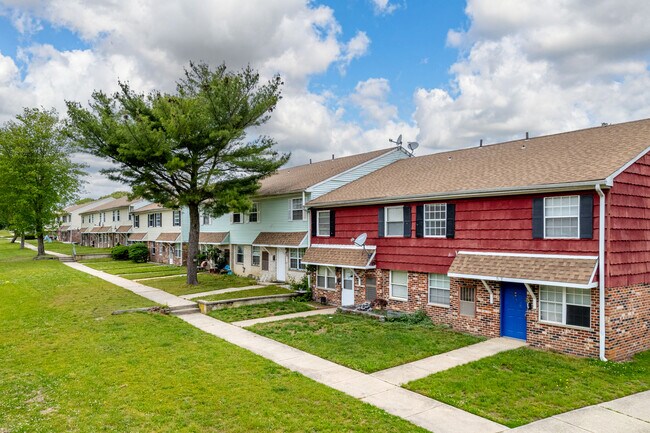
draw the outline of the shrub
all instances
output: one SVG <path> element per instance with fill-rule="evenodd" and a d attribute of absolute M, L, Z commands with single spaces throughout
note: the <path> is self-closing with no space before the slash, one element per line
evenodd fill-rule
<path fill-rule="evenodd" d="M 302 279 L 298 281 L 292 280 L 289 285 L 292 290 L 296 291 L 305 292 L 304 294 L 294 299 L 301 301 L 312 301 L 312 293 L 310 285 L 309 287 L 308 278 L 306 274 Z"/>
<path fill-rule="evenodd" d="M 385 299 L 379 298 L 377 298 L 371 302 L 371 307 L 374 309 L 384 310 L 387 307 L 388 303 Z"/>
<path fill-rule="evenodd" d="M 143 263 L 148 261 L 149 257 L 149 250 L 146 244 L 142 243 L 135 243 L 128 248 L 128 258 L 134 262 L 139 263 Z"/>
<path fill-rule="evenodd" d="M 431 325 L 432 323 L 431 319 L 429 318 L 424 310 L 419 310 L 413 313 L 401 314 L 393 317 L 387 316 L 386 321 L 393 322 L 397 322 L 415 325 L 421 324 L 422 325 Z"/>
<path fill-rule="evenodd" d="M 111 255 L 114 261 L 115 260 L 127 260 L 130 258 L 129 255 L 129 247 L 122 245 L 118 245 L 114 247 L 113 247 L 111 251 Z"/>

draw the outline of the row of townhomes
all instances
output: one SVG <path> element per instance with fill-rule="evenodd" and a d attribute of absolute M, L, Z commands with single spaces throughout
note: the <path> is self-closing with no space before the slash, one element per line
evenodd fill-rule
<path fill-rule="evenodd" d="M 583 356 L 621 361 L 650 346 L 650 119 L 416 157 L 399 147 L 284 169 L 263 181 L 250 213 L 202 217 L 200 243 L 226 249 L 233 271 L 268 281 L 289 281 L 307 274 L 316 300 L 338 306 L 349 306 L 379 299 L 386 301 L 388 309 L 407 312 L 424 310 L 434 321 L 464 332 L 490 337 L 503 336 L 525 340 L 532 346 Z M 99 247 L 134 241 L 148 241 L 153 261 L 181 264 L 188 236 L 188 214 L 141 200 L 130 202 L 126 198 L 91 204 L 69 211 L 74 215 L 66 224 L 72 240 Z M 75 212 L 82 216 L 76 227 Z"/>

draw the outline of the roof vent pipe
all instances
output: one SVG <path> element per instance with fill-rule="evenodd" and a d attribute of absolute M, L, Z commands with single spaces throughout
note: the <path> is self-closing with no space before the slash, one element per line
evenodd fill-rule
<path fill-rule="evenodd" d="M 525 135 L 525 140 L 529 140 L 529 132 L 526 132 Z"/>
<path fill-rule="evenodd" d="M 309 164 L 312 164 L 312 160 L 310 157 L 309 162 Z"/>
<path fill-rule="evenodd" d="M 334 154 L 332 154 L 332 160 L 336 159 L 334 158 Z"/>
<path fill-rule="evenodd" d="M 483 145 L 483 139 L 480 139 L 479 147 L 482 147 Z"/>

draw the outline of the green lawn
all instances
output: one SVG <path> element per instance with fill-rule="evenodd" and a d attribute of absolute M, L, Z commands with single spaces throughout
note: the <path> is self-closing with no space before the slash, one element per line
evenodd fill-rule
<path fill-rule="evenodd" d="M 270 285 L 255 289 L 244 290 L 212 295 L 196 298 L 193 300 L 216 301 L 233 299 L 246 298 L 282 294 L 296 293 L 292 290 L 273 285 Z"/>
<path fill-rule="evenodd" d="M 330 316 L 315 316 L 255 325 L 247 329 L 340 364 L 365 372 L 370 373 L 417 360 L 479 342 L 481 338 L 455 332 L 445 328 L 431 324 L 411 324 L 396 322 L 382 322 L 369 318 L 356 315 L 338 313 Z"/>
<path fill-rule="evenodd" d="M 151 263 L 135 263 L 128 261 L 120 261 L 102 262 L 90 261 L 83 264 L 95 269 L 99 270 L 131 280 L 149 278 L 182 275 L 186 273 L 186 268 L 180 266 L 166 265 Z"/>
<path fill-rule="evenodd" d="M 224 275 L 204 273 L 199 273 L 198 276 L 199 285 L 193 286 L 186 284 L 186 277 L 168 278 L 156 280 L 150 280 L 146 282 L 147 286 L 158 288 L 172 294 L 177 295 L 191 294 L 236 287 L 243 287 L 257 284 L 256 280 L 235 275 Z"/>
<path fill-rule="evenodd" d="M 373 432 L 380 431 L 425 432 L 414 425 L 279 366 L 267 360 L 196 329 L 175 317 L 145 313 L 110 315 L 113 310 L 151 305 L 150 301 L 101 280 L 76 271 L 57 261 L 32 261 L 33 252 L 20 250 L 6 241 L 0 241 L 0 324 L 0 432 L 209 432 L 242 433 L 254 431 L 277 432 Z"/>
<path fill-rule="evenodd" d="M 439 373 L 405 385 L 409 389 L 511 427 L 515 427 L 557 414 L 650 389 L 650 351 L 637 355 L 632 362 L 620 363 L 607 363 L 525 348 L 505 352 Z"/>
<path fill-rule="evenodd" d="M 54 241 L 50 242 L 44 242 L 45 250 L 64 254 L 72 255 L 72 244 L 59 242 L 60 241 Z M 76 245 L 75 248 L 77 254 L 105 254 L 111 252 L 111 248 L 98 248 L 90 247 L 86 246 Z M 32 245 L 37 246 L 37 240 L 27 240 L 26 242 Z"/>
<path fill-rule="evenodd" d="M 306 302 L 294 301 L 287 301 L 283 302 L 274 302 L 270 303 L 229 308 L 225 308 L 211 311 L 209 315 L 219 320 L 227 322 L 234 322 L 244 320 L 275 316 L 314 310 L 315 308 Z"/>
<path fill-rule="evenodd" d="M 0 230 L 0 237 L 13 237 L 13 232 L 12 232 L 8 230 Z"/>

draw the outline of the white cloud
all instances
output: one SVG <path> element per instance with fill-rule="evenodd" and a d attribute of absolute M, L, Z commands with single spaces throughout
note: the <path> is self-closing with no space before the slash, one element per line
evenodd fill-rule
<path fill-rule="evenodd" d="M 349 98 L 350 102 L 359 108 L 364 118 L 373 123 L 377 124 L 381 124 L 397 118 L 398 111 L 396 106 L 392 105 L 387 102 L 387 97 L 390 92 L 390 86 L 388 80 L 384 78 L 372 78 L 358 83 L 355 87 L 355 91 Z"/>
<path fill-rule="evenodd" d="M 650 93 L 643 89 L 650 81 L 648 62 L 650 55 L 650 28 L 646 24 L 650 14 L 650 4 L 633 1 L 591 2 L 587 1 L 563 2 L 548 0 L 536 2 L 469 0 L 466 11 L 472 21 L 467 31 L 449 30 L 447 44 L 461 50 L 461 58 L 449 69 L 452 76 L 449 88 L 417 89 L 415 95 L 416 110 L 414 118 L 420 128 L 420 141 L 431 149 L 451 148 L 473 145 L 482 137 L 489 142 L 523 136 L 525 130 L 537 134 L 581 128 L 607 122 L 617 122 L 650 116 Z"/>
<path fill-rule="evenodd" d="M 372 1 L 375 13 L 379 15 L 390 15 L 401 6 L 395 3 L 390 2 L 390 0 L 370 0 Z"/>
<path fill-rule="evenodd" d="M 364 56 L 368 51 L 370 44 L 370 39 L 365 32 L 358 31 L 356 35 L 347 43 L 340 59 L 339 70 L 344 75 L 348 65 L 355 59 Z"/>

